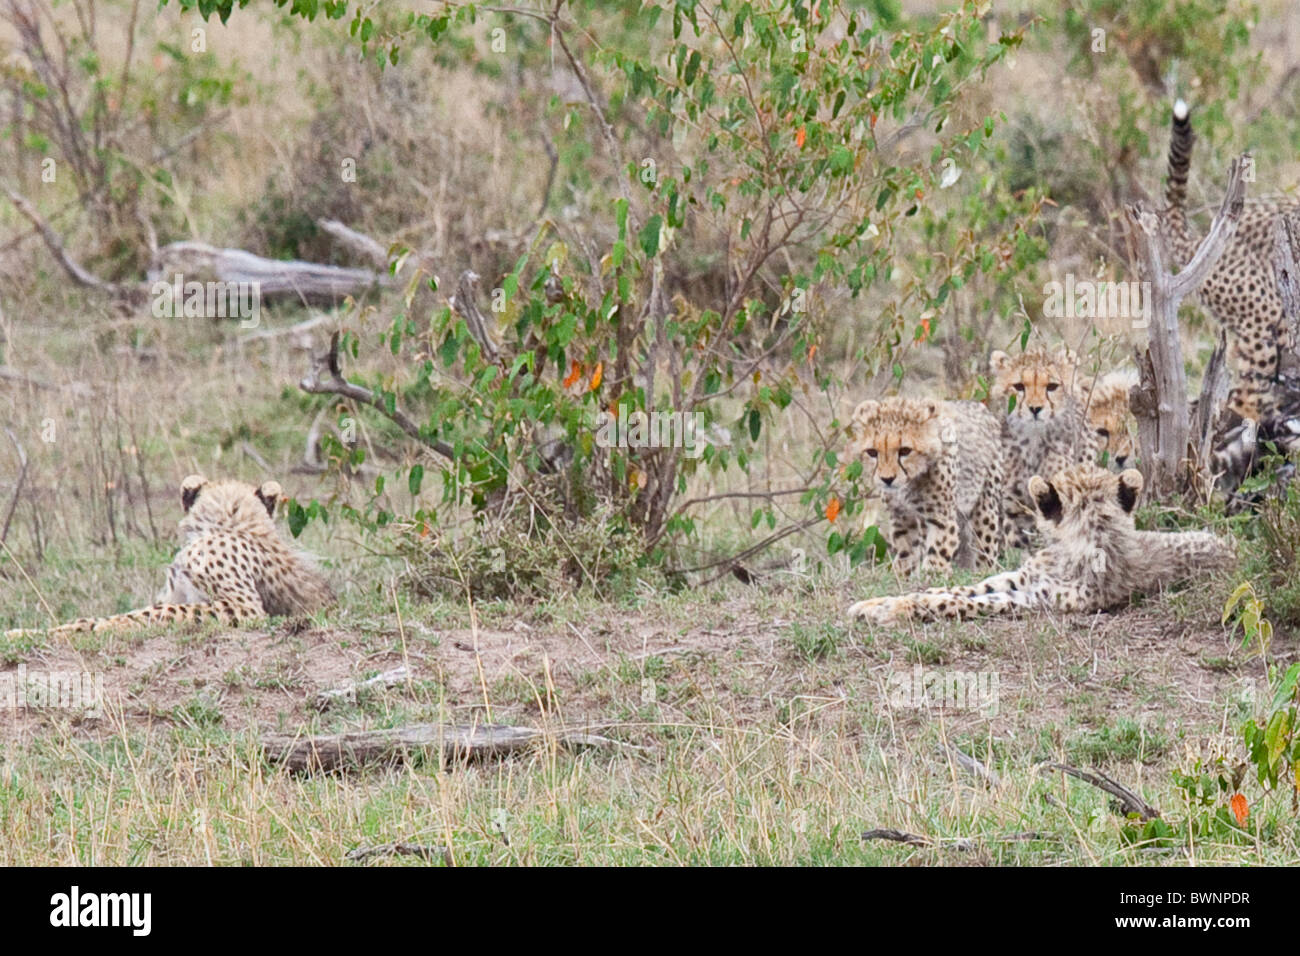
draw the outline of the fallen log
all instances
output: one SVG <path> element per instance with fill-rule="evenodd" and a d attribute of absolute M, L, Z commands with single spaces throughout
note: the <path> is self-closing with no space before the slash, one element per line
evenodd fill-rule
<path fill-rule="evenodd" d="M 162 283 L 172 290 L 169 297 L 172 314 L 182 314 L 183 303 L 190 293 L 183 287 L 187 282 L 216 283 L 257 290 L 261 301 L 286 298 L 310 304 L 334 304 L 349 296 L 357 297 L 377 287 L 389 287 L 395 282 L 385 266 L 386 254 L 378 242 L 333 220 L 320 220 L 322 230 L 376 268 L 352 268 L 294 260 L 272 260 L 240 249 L 220 248 L 198 241 L 178 241 L 153 250 L 146 282 L 108 282 L 95 275 L 68 252 L 62 239 L 26 198 L 12 190 L 4 190 L 12 205 L 31 223 L 56 261 L 74 282 L 138 307 L 152 301 L 156 305 L 160 296 L 168 294 Z"/>
<path fill-rule="evenodd" d="M 172 298 L 184 299 L 184 284 L 192 282 L 219 282 L 257 288 L 262 301 L 289 298 L 312 304 L 336 303 L 348 296 L 357 297 L 374 288 L 391 285 L 389 273 L 365 268 L 341 267 L 295 260 L 271 260 L 240 249 L 220 248 L 198 241 L 173 242 L 158 249 L 147 274 L 151 292 L 155 295 L 161 294 L 163 282 L 179 290 Z"/>
<path fill-rule="evenodd" d="M 444 762 L 505 755 L 526 749 L 538 743 L 550 741 L 569 747 L 597 746 L 642 749 L 597 735 L 578 732 L 551 733 L 530 728 L 502 725 L 413 724 L 397 728 L 306 737 L 278 734 L 264 734 L 261 743 L 267 759 L 295 772 L 335 770 L 372 764 L 399 764 L 417 756 L 439 755 Z"/>

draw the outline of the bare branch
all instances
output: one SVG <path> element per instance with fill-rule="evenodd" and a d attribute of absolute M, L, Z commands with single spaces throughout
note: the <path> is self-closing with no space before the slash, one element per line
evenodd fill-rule
<path fill-rule="evenodd" d="M 314 357 L 312 367 L 299 384 L 300 389 L 311 394 L 336 394 L 372 407 L 391 420 L 409 436 L 449 460 L 456 460 L 452 446 L 439 440 L 431 440 L 422 435 L 420 427 L 400 409 L 396 407 L 390 412 L 384 399 L 365 387 L 348 382 L 340 371 L 338 350 L 339 332 L 332 334 L 329 352 Z"/>
<path fill-rule="evenodd" d="M 60 238 L 36 211 L 30 202 L 9 188 L 6 195 L 22 215 L 30 221 L 40 233 L 48 249 L 63 269 L 78 284 L 130 301 L 141 302 L 144 298 L 144 290 L 136 285 L 126 286 L 105 281 L 95 276 L 73 259 L 66 251 Z"/>
<path fill-rule="evenodd" d="M 316 224 L 320 229 L 328 234 L 340 244 L 379 270 L 386 270 L 389 264 L 386 250 L 374 239 L 350 228 L 337 220 L 327 219 L 319 219 Z"/>

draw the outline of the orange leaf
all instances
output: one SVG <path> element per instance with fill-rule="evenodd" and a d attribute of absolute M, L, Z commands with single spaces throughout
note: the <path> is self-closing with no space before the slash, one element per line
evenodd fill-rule
<path fill-rule="evenodd" d="M 914 193 L 916 199 L 920 200 L 924 197 L 924 193 L 921 188 L 917 188 Z"/>
<path fill-rule="evenodd" d="M 562 382 L 563 387 L 567 389 L 573 386 L 578 380 L 580 376 L 581 367 L 575 359 L 571 365 L 571 370 L 569 374 Z"/>
<path fill-rule="evenodd" d="M 930 326 L 930 322 L 928 318 L 921 319 L 919 333 L 916 340 L 923 343 L 929 338 L 931 330 Z"/>
<path fill-rule="evenodd" d="M 598 362 L 593 373 L 588 388 L 588 392 L 593 391 L 598 388 L 602 380 L 603 374 L 603 362 Z"/>
<path fill-rule="evenodd" d="M 827 506 L 825 512 L 825 516 L 828 521 L 833 523 L 836 519 L 841 510 L 841 506 L 837 497 L 833 497 Z"/>
<path fill-rule="evenodd" d="M 810 364 L 814 357 L 818 347 L 818 344 L 814 344 L 809 347 L 807 355 L 807 358 Z"/>
<path fill-rule="evenodd" d="M 878 114 L 872 113 L 869 120 L 870 128 L 873 132 L 877 122 L 878 118 Z"/>
<path fill-rule="evenodd" d="M 1239 825 L 1243 826 L 1246 824 L 1249 814 L 1248 803 L 1244 795 L 1240 793 L 1235 793 L 1230 800 L 1230 806 L 1235 817 Z"/>
<path fill-rule="evenodd" d="M 806 127 L 802 126 L 797 131 L 795 137 L 796 144 L 800 149 L 804 146 L 806 139 Z"/>

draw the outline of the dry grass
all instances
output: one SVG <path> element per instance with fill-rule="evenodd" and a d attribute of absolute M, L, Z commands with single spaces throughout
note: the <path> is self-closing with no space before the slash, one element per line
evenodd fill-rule
<path fill-rule="evenodd" d="M 337 864 L 357 845 L 402 841 L 446 845 L 456 863 L 655 863 L 1126 864 L 1300 862 L 1298 829 L 1282 799 L 1255 807 L 1249 836 L 1134 846 L 1100 791 L 1040 770 L 1051 760 L 1100 765 L 1177 821 L 1188 813 L 1170 772 L 1236 746 L 1236 732 L 1262 694 L 1262 665 L 1217 623 L 1230 581 L 1152 600 L 1123 614 L 881 630 L 849 629 L 839 615 L 851 600 L 898 587 L 886 574 L 827 564 L 809 577 L 775 573 L 753 589 L 728 581 L 675 596 L 636 586 L 602 601 L 572 595 L 526 604 L 415 600 L 398 586 L 404 567 L 338 523 L 310 526 L 304 544 L 320 555 L 340 594 L 339 606 L 308 626 L 0 643 L 0 676 L 28 670 L 87 670 L 103 676 L 107 702 L 99 718 L 41 709 L 0 715 L 0 864 Z M 362 503 L 365 489 L 292 472 L 319 404 L 296 391 L 312 343 L 199 321 L 120 313 L 64 283 L 42 248 L 29 239 L 8 249 L 0 266 L 0 360 L 43 385 L 0 380 L 0 421 L 17 436 L 30 462 L 0 565 L 0 629 L 140 606 L 157 590 L 180 513 L 175 487 L 187 472 L 279 479 L 291 495 Z M 248 13 L 236 34 L 210 27 L 210 48 L 253 74 L 255 95 L 232 110 L 228 134 L 204 141 L 198 161 L 222 175 L 178 193 L 197 237 L 234 242 L 246 234 L 238 215 L 310 137 L 311 86 L 328 87 L 326 44 L 287 45 L 272 25 Z M 537 750 L 507 760 L 442 768 L 429 764 L 307 779 L 269 768 L 255 745 L 259 731 L 307 732 L 488 719 L 548 728 L 587 727 L 646 748 L 645 754 Z M 470 109 L 476 83 L 456 74 L 427 118 L 443 131 L 427 160 L 444 173 L 408 172 L 430 215 L 412 226 L 441 255 L 459 250 L 464 228 L 517 226 L 535 211 L 538 168 L 517 169 L 521 146 Z M 915 668 L 998 673 L 999 713 L 891 707 L 888 681 Z M 1008 113 L 1019 103 L 1057 126 L 1069 120 L 1041 91 L 1051 58 L 1026 51 L 991 91 Z M 412 683 L 320 716 L 307 705 L 316 691 L 399 664 L 412 668 Z M 795 413 L 747 482 L 782 487 L 796 474 L 811 427 Z M 734 542 L 748 524 L 748 505 L 720 504 L 700 511 L 706 549 Z M 972 852 L 863 843 L 858 834 L 875 826 L 977 842 Z M 943 743 L 959 747 L 1001 774 L 991 790 L 935 751 Z M 0 517 L 15 491 L 18 457 L 0 430 Z M 370 342 L 394 310 L 384 302 L 377 313 L 341 313 L 339 320 Z M 383 104 L 355 65 L 347 75 L 363 114 Z M 410 455 L 371 419 L 359 415 L 369 447 Z M 262 331 L 285 328 L 305 316 L 289 308 L 264 313 Z M 363 351 L 364 373 L 397 373 L 394 359 Z M 822 555 L 821 530 L 786 542 Z M 180 34 L 181 18 L 169 6 L 156 29 Z M 1004 844 L 997 836 L 1034 830 L 1048 839 Z M 1280 633 L 1274 653 L 1294 654 L 1294 637 Z M 6 238 L 21 227 L 6 208 L 0 220 Z M 428 482 L 423 502 L 437 504 L 440 489 Z M 35 196 L 45 209 L 67 198 Z"/>

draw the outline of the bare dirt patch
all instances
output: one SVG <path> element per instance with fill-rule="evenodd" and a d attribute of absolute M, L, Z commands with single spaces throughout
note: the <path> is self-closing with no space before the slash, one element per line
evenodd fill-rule
<path fill-rule="evenodd" d="M 78 638 L 31 650 L 21 660 L 26 672 L 87 672 L 102 678 L 105 716 L 95 718 L 55 709 L 21 708 L 0 721 L 0 740 L 20 740 L 72 721 L 77 736 L 97 736 L 134 725 L 207 720 L 234 732 L 250 727 L 287 733 L 319 726 L 315 694 L 405 663 L 413 683 L 385 691 L 385 718 L 420 719 L 479 719 L 571 726 L 630 722 L 649 700 L 660 720 L 698 718 L 703 708 L 738 724 L 770 718 L 795 701 L 815 700 L 823 710 L 817 721 L 843 721 L 843 710 L 889 713 L 891 724 L 905 737 L 940 719 L 948 732 L 1017 737 L 1050 726 L 1103 726 L 1119 715 L 1208 731 L 1222 725 L 1224 708 L 1257 685 L 1261 669 L 1241 653 L 1237 639 L 1199 612 L 1180 622 L 1163 600 L 1119 613 L 1073 618 L 981 621 L 886 632 L 847 627 L 836 619 L 843 597 L 822 593 L 798 609 L 733 593 L 712 602 L 658 609 L 602 608 L 585 620 L 487 621 L 484 626 L 435 629 L 411 622 L 377 633 L 330 627 Z M 915 669 L 997 673 L 1000 700 L 996 713 L 889 707 L 888 681 Z M 375 711 L 332 713 L 333 728 L 373 725 Z M 801 640 L 811 627 L 824 642 L 812 654 Z M 18 679 L 19 664 L 9 663 L 0 672 Z"/>

